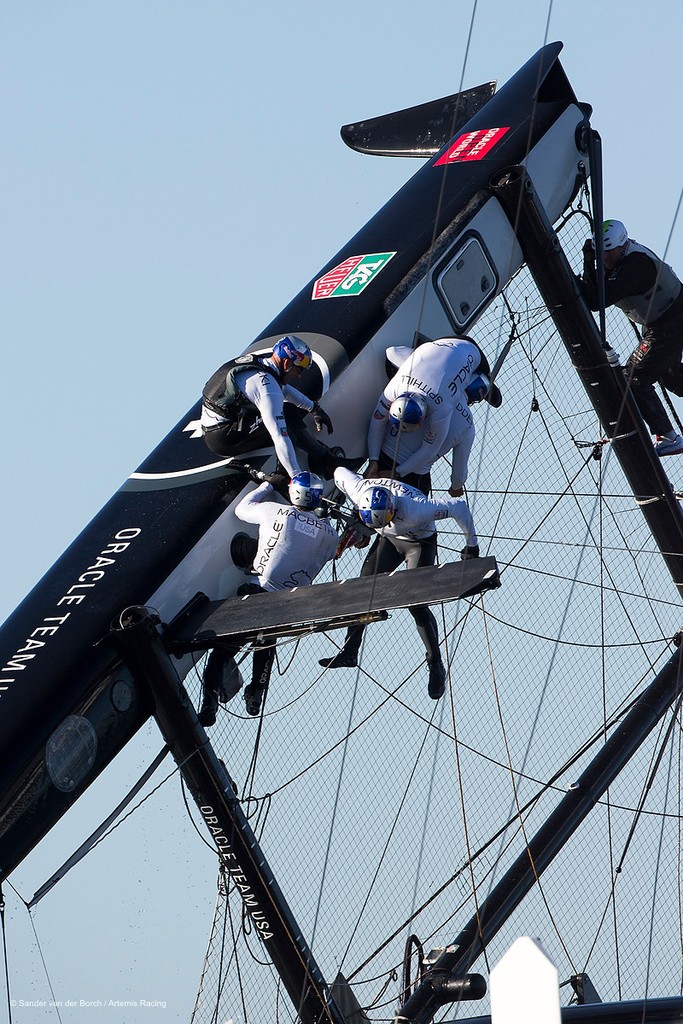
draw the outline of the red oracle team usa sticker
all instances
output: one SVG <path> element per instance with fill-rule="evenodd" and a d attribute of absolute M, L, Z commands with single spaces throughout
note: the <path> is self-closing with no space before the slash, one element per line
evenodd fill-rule
<path fill-rule="evenodd" d="M 386 265 L 397 252 L 386 252 L 353 256 L 348 258 L 321 277 L 313 284 L 312 299 L 320 299 L 334 297 L 351 296 L 359 294 Z"/>
<path fill-rule="evenodd" d="M 435 162 L 434 166 L 477 160 L 482 159 L 500 140 L 509 130 L 509 126 L 468 132 L 458 137 L 445 153 Z"/>

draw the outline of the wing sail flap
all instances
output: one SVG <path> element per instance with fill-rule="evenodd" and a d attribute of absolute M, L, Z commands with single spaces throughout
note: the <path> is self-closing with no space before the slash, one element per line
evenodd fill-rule
<path fill-rule="evenodd" d="M 371 155 L 424 158 L 436 155 L 462 126 L 466 124 L 494 95 L 496 82 L 492 81 L 473 88 L 445 97 L 384 115 L 345 125 L 339 130 L 343 141 L 353 150 Z"/>

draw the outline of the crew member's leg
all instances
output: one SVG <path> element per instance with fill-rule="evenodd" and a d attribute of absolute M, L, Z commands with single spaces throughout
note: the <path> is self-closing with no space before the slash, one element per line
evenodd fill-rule
<path fill-rule="evenodd" d="M 683 440 L 674 429 L 667 413 L 654 388 L 654 382 L 665 377 L 672 363 L 677 359 L 680 365 L 680 345 L 671 338 L 661 337 L 651 328 L 645 328 L 641 343 L 627 360 L 626 369 L 632 392 L 640 411 L 650 430 L 660 438 L 654 446 L 659 455 L 675 454 L 683 450 Z"/>
<path fill-rule="evenodd" d="M 252 716 L 259 715 L 269 682 L 276 651 L 275 645 L 265 647 L 259 646 L 254 647 L 252 674 L 252 682 L 244 689 L 244 700 L 247 713 Z"/>
<path fill-rule="evenodd" d="M 357 467 L 360 459 L 347 459 L 342 448 L 329 446 L 314 436 L 304 423 L 305 411 L 289 403 L 284 403 L 285 420 L 294 448 L 307 453 L 310 470 L 326 479 L 331 479 L 336 468 L 340 466 L 353 469 Z"/>
<path fill-rule="evenodd" d="M 401 562 L 404 556 L 388 539 L 377 537 L 364 560 L 360 575 L 363 578 L 371 577 L 377 573 L 385 573 L 392 572 Z M 357 667 L 358 662 L 358 655 L 361 645 L 365 629 L 365 625 L 355 625 L 348 628 L 342 648 L 333 656 L 319 660 L 320 665 L 326 668 Z"/>
<path fill-rule="evenodd" d="M 225 703 L 234 697 L 239 690 L 241 683 L 239 672 L 234 657 L 241 646 L 237 643 L 228 643 L 223 646 L 214 648 L 207 659 L 203 675 L 203 698 L 198 717 L 201 724 L 206 727 L 214 725 L 219 701 Z"/>
<path fill-rule="evenodd" d="M 438 631 L 436 620 L 428 605 L 411 607 L 409 610 L 415 621 L 418 633 L 424 644 L 429 671 L 428 694 L 433 699 L 437 700 L 445 693 L 446 674 L 440 651 Z M 437 551 L 437 535 L 436 530 L 430 537 L 420 542 L 408 555 L 406 559 L 408 569 L 434 565 L 436 561 Z"/>
<path fill-rule="evenodd" d="M 241 678 L 234 657 L 243 645 L 238 639 L 227 641 L 213 649 L 205 665 L 203 676 L 203 699 L 198 717 L 201 724 L 205 726 L 214 726 L 219 701 L 225 703 L 238 693 L 241 683 Z M 236 596 L 267 593 L 255 582 L 248 582 L 238 587 Z M 257 678 L 255 668 L 257 659 L 255 654 L 254 662 L 253 679 Z"/>
<path fill-rule="evenodd" d="M 238 420 L 228 422 L 203 429 L 203 439 L 207 446 L 213 453 L 223 457 L 235 456 L 259 445 L 255 436 L 263 427 L 262 421 L 257 410 L 248 408 L 242 411 Z"/>
<path fill-rule="evenodd" d="M 431 489 L 431 475 L 429 471 L 425 473 L 411 473 L 399 478 L 395 473 L 395 464 L 393 459 L 385 452 L 381 450 L 378 462 L 380 470 L 386 470 L 388 474 L 408 485 L 418 488 L 425 496 L 429 496 Z"/>
<path fill-rule="evenodd" d="M 665 326 L 656 325 L 649 330 L 650 335 L 654 337 L 656 345 L 667 354 L 665 368 L 658 378 L 665 388 L 678 396 L 683 398 L 683 366 L 681 362 L 683 355 L 683 317 L 678 317 Z"/>

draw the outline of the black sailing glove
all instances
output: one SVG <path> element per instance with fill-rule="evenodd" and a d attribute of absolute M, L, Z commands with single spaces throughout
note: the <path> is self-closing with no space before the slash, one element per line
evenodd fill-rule
<path fill-rule="evenodd" d="M 285 473 L 277 472 L 265 475 L 265 478 L 270 485 L 283 497 L 288 498 L 289 477 Z"/>
<path fill-rule="evenodd" d="M 479 545 L 475 545 L 473 546 L 467 546 L 462 549 L 460 554 L 461 560 L 468 560 L 478 558 L 480 553 Z"/>
<path fill-rule="evenodd" d="M 330 435 L 333 433 L 333 427 L 331 419 L 324 410 L 320 407 L 319 403 L 316 402 L 313 408 L 312 413 L 317 432 L 319 432 L 325 427 Z"/>

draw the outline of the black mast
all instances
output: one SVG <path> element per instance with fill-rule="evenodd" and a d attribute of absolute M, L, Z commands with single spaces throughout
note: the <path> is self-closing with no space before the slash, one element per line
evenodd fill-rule
<path fill-rule="evenodd" d="M 280 976 L 302 1024 L 346 1024 L 344 1016 L 339 1009 L 288 906 L 236 796 L 231 778 L 212 748 L 173 666 L 157 628 L 157 620 L 143 607 L 135 606 L 122 614 L 115 635 L 128 665 L 135 676 L 148 684 L 154 704 L 154 717 L 199 808 L 229 878 L 240 892 L 245 910 Z"/>
<path fill-rule="evenodd" d="M 576 279 L 524 167 L 506 169 L 492 184 L 492 189 L 514 227 L 527 264 L 593 406 L 608 437 L 679 592 L 683 592 L 683 515 L 660 459 L 655 452 L 648 432 L 622 369 L 608 363 L 594 319 L 582 296 Z"/>

